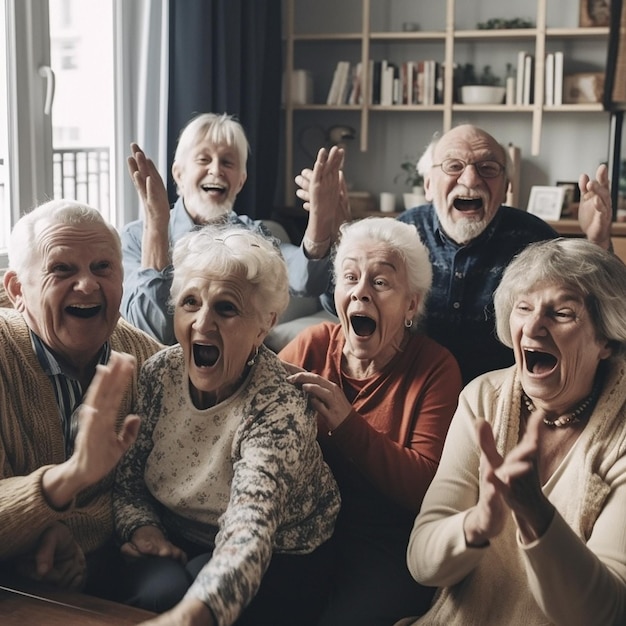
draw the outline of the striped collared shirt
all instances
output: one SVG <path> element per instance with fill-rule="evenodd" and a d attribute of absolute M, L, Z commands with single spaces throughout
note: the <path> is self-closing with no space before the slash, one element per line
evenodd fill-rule
<path fill-rule="evenodd" d="M 66 459 L 72 455 L 74 443 L 78 428 L 78 410 L 81 404 L 84 392 L 79 381 L 62 368 L 54 355 L 41 339 L 31 329 L 30 334 L 33 348 L 41 366 L 51 382 L 55 393 L 65 443 Z M 111 351 L 110 343 L 106 342 L 102 349 L 98 361 L 100 365 L 108 362 Z"/>

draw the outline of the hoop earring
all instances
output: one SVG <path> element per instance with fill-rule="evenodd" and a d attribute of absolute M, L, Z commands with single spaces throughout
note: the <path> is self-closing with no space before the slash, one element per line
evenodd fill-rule
<path fill-rule="evenodd" d="M 412 327 L 413 325 L 413 319 L 408 319 L 410 320 L 405 320 L 404 325 L 407 329 Z"/>
<path fill-rule="evenodd" d="M 255 349 L 254 353 L 245 364 L 249 367 L 251 367 L 254 365 L 256 358 L 258 355 L 259 347 L 258 349 L 258 345 Z"/>

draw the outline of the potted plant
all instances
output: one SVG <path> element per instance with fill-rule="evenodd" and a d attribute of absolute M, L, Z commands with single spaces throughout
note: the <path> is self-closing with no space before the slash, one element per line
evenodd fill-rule
<path fill-rule="evenodd" d="M 425 204 L 426 200 L 423 187 L 424 179 L 422 175 L 416 170 L 416 161 L 407 156 L 407 160 L 401 163 L 401 172 L 394 178 L 394 182 L 398 182 L 402 177 L 405 185 L 410 186 L 411 192 L 403 194 L 404 204 L 406 209 Z"/>

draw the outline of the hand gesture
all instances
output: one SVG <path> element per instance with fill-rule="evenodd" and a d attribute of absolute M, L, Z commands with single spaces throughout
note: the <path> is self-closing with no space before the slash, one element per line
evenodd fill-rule
<path fill-rule="evenodd" d="M 155 526 L 149 525 L 138 527 L 132 534 L 131 541 L 124 543 L 121 547 L 121 551 L 124 555 L 132 558 L 136 558 L 149 555 L 152 556 L 169 557 L 179 561 L 184 564 L 187 562 L 187 557 L 184 551 L 167 540 L 162 531 Z"/>
<path fill-rule="evenodd" d="M 169 222 L 170 206 L 166 187 L 153 161 L 147 157 L 137 143 L 131 143 L 131 155 L 127 160 L 129 174 L 141 198 L 144 207 L 146 223 L 155 228 L 164 228 L 166 232 Z"/>
<path fill-rule="evenodd" d="M 313 169 L 304 169 L 295 179 L 296 184 L 301 188 L 296 191 L 297 196 L 304 201 L 304 207 L 309 213 L 306 235 L 311 240 L 316 242 L 329 241 L 336 236 L 341 224 L 351 219 L 348 192 L 342 169 L 345 150 L 334 145 L 329 151 L 324 148 L 319 150 Z"/>
<path fill-rule="evenodd" d="M 135 415 L 127 415 L 119 431 L 117 427 L 119 412 L 123 397 L 128 391 L 135 369 L 136 362 L 134 357 L 128 354 L 112 352 L 108 364 L 97 366 L 95 375 L 85 395 L 83 403 L 79 409 L 79 425 L 72 456 L 65 462 L 46 471 L 43 476 L 42 485 L 45 494 L 52 506 L 60 509 L 68 505 L 79 492 L 102 479 L 112 471 L 126 451 L 135 441 L 139 430 L 140 418 Z"/>
<path fill-rule="evenodd" d="M 467 542 L 471 545 L 480 545 L 499 534 L 503 528 L 508 510 L 512 511 L 524 540 L 528 542 L 538 538 L 545 532 L 553 516 L 554 509 L 542 492 L 536 463 L 541 415 L 534 415 L 529 418 L 526 431 L 518 444 L 504 458 L 498 453 L 490 425 L 485 420 L 478 420 L 476 426 L 478 439 L 481 450 L 480 473 L 480 493 L 478 503 L 465 518 L 464 529 Z"/>
<path fill-rule="evenodd" d="M 22 576 L 68 589 L 79 590 L 83 587 L 86 577 L 86 562 L 84 554 L 81 548 L 75 540 L 69 528 L 60 522 L 55 522 L 43 532 L 33 555 L 22 557 L 17 560 L 17 570 Z"/>
<path fill-rule="evenodd" d="M 579 187 L 581 195 L 578 213 L 579 223 L 588 240 L 593 242 L 605 249 L 609 249 L 611 240 L 611 233 L 612 211 L 609 183 L 608 169 L 605 164 L 601 164 L 596 171 L 596 180 L 591 180 L 587 174 L 581 174 L 579 181 Z"/>
<path fill-rule="evenodd" d="M 339 386 L 316 374 L 309 372 L 303 371 L 289 376 L 288 381 L 302 388 L 309 396 L 311 405 L 319 414 L 328 430 L 332 430 L 338 427 L 348 416 L 352 410 L 352 406 Z"/>

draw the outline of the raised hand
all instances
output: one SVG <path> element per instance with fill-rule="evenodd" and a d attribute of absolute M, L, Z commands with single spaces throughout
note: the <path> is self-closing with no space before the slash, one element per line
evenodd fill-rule
<path fill-rule="evenodd" d="M 108 364 L 97 366 L 95 375 L 88 389 L 80 409 L 78 433 L 74 445 L 74 452 L 68 460 L 46 471 L 43 476 L 42 486 L 48 500 L 53 506 L 60 509 L 68 505 L 79 492 L 102 479 L 113 470 L 125 452 L 135 441 L 139 430 L 140 418 L 135 415 L 127 415 L 119 431 L 117 427 L 119 411 L 124 394 L 127 393 L 135 370 L 136 362 L 135 358 L 128 354 L 112 352 Z"/>
<path fill-rule="evenodd" d="M 351 219 L 348 193 L 342 169 L 345 153 L 344 149 L 334 146 L 329 150 L 322 147 L 319 151 L 313 169 L 305 169 L 294 179 L 299 188 L 295 194 L 304 201 L 304 209 L 310 212 L 305 237 L 314 242 L 327 243 L 325 253 L 329 249 L 331 241 L 335 238 L 341 224 Z"/>
<path fill-rule="evenodd" d="M 158 271 L 163 270 L 170 262 L 170 247 L 168 235 L 170 215 L 170 206 L 166 187 L 153 161 L 147 157 L 137 143 L 131 143 L 131 156 L 127 158 L 128 171 L 141 198 L 144 208 L 144 225 L 142 238 L 141 259 L 141 267 L 146 268 L 152 268 Z"/>
<path fill-rule="evenodd" d="M 578 213 L 579 224 L 587 239 L 606 249 L 610 248 L 611 235 L 612 209 L 608 170 L 606 164 L 602 164 L 597 168 L 595 180 L 591 180 L 587 174 L 581 174 L 579 181 L 579 187 L 581 195 Z"/>
<path fill-rule="evenodd" d="M 476 426 L 478 439 L 481 450 L 480 475 L 480 492 L 478 504 L 471 509 L 465 519 L 464 528 L 466 539 L 469 545 L 482 545 L 501 532 L 507 515 L 512 510 L 524 541 L 528 542 L 538 538 L 544 533 L 553 517 L 554 509 L 542 492 L 537 467 L 538 444 L 541 415 L 532 415 L 528 421 L 526 430 L 521 440 L 504 458 L 498 453 L 490 425 L 485 420 L 478 420 Z"/>

